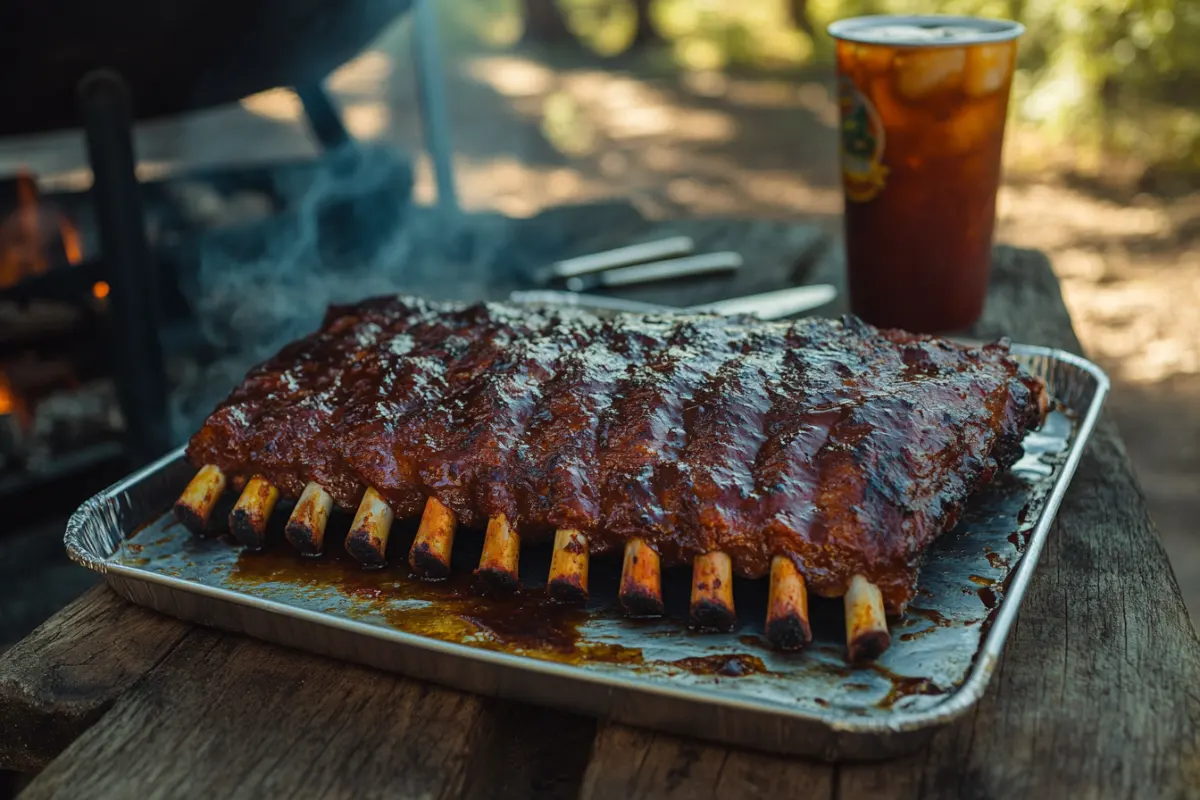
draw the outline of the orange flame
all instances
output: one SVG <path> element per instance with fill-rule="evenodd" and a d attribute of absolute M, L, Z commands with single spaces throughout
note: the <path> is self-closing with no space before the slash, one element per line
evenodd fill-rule
<path fill-rule="evenodd" d="M 96 299 L 101 300 L 105 299 L 110 294 L 110 288 L 108 283 L 104 281 L 98 281 L 93 286 L 93 294 Z"/>
<path fill-rule="evenodd" d="M 44 273 L 51 265 L 48 256 L 48 247 L 56 235 L 61 240 L 66 260 L 73 265 L 83 262 L 82 244 L 78 230 L 62 213 L 40 201 L 36 181 L 30 172 L 23 170 L 15 177 L 17 208 L 4 220 L 0 222 L 0 288 L 14 285 L 25 277 Z"/>
<path fill-rule="evenodd" d="M 68 264 L 77 265 L 83 261 L 83 252 L 80 238 L 77 228 L 63 215 L 59 215 L 59 230 Z"/>
<path fill-rule="evenodd" d="M 16 405 L 16 401 L 7 378 L 2 370 L 0 372 L 0 416 L 7 415 L 13 412 Z"/>

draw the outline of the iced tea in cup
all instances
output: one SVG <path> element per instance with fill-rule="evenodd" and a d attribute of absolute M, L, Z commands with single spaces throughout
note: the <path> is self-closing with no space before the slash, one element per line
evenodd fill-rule
<path fill-rule="evenodd" d="M 945 16 L 870 16 L 837 21 L 828 28 L 836 43 L 839 90 L 841 158 L 845 198 L 845 225 L 851 309 L 871 324 L 923 332 L 945 332 L 966 328 L 981 316 L 987 289 L 1003 136 L 1018 38 L 1025 28 L 1016 22 Z"/>

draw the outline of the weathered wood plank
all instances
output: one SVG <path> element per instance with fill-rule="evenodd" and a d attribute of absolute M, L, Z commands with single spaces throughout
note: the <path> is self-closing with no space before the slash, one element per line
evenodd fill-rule
<path fill-rule="evenodd" d="M 213 631 L 197 630 L 121 701 L 37 777 L 26 790 L 25 797 L 334 797 L 397 796 L 458 797 L 467 776 L 482 715 L 482 702 L 475 697 Z"/>
<path fill-rule="evenodd" d="M 483 699 L 483 719 L 487 729 L 480 732 L 462 797 L 471 800 L 497 800 L 502 797 L 517 800 L 550 800 L 577 796 L 589 759 L 597 724 L 593 718 L 493 698 Z"/>
<path fill-rule="evenodd" d="M 102 585 L 93 588 L 0 656 L 0 765 L 20 772 L 40 769 L 104 714 L 114 701 L 158 663 L 184 638 L 192 626 L 129 604 Z"/>
<path fill-rule="evenodd" d="M 799 797 L 816 799 L 832 797 L 834 767 L 797 759 L 792 760 L 743 751 L 614 724 L 606 724 L 598 731 L 580 796 L 589 800 L 603 800 L 609 798 L 690 798 Z"/>
<path fill-rule="evenodd" d="M 31 783 L 23 797 L 426 797 L 558 797 L 576 793 L 595 726 L 591 719 L 482 698 L 206 629 L 198 629 Z"/>

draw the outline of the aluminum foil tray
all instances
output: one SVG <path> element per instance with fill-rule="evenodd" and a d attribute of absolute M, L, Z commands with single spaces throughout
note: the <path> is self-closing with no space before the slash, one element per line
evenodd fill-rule
<path fill-rule="evenodd" d="M 686 626 L 690 571 L 666 571 L 662 582 L 669 615 L 660 621 L 630 622 L 615 611 L 620 559 L 596 559 L 592 566 L 592 600 L 583 611 L 554 606 L 544 596 L 549 547 L 526 545 L 521 556 L 522 593 L 515 598 L 478 598 L 467 585 L 483 539 L 477 532 L 460 531 L 455 548 L 455 577 L 443 584 L 423 584 L 408 573 L 405 557 L 416 523 L 398 523 L 391 538 L 391 568 L 367 572 L 338 554 L 349 519 L 331 520 L 324 557 L 303 560 L 281 541 L 288 508 L 276 509 L 274 544 L 262 553 L 243 552 L 229 537 L 195 538 L 174 521 L 168 510 L 194 472 L 178 450 L 84 503 L 69 521 L 65 542 L 72 559 L 103 574 L 115 591 L 137 603 L 180 618 L 474 692 L 553 706 L 634 724 L 769 751 L 834 759 L 887 757 L 917 748 L 938 728 L 966 712 L 983 696 L 1060 503 L 1109 389 L 1108 379 L 1096 365 L 1066 352 L 1018 345 L 1013 350 L 1029 369 L 1046 380 L 1057 405 L 1041 431 L 1027 435 L 1021 462 L 973 497 L 955 530 L 937 540 L 921 573 L 919 593 L 905 618 L 892 624 L 893 645 L 876 664 L 854 669 L 845 664 L 841 602 L 812 598 L 813 644 L 799 655 L 768 650 L 762 634 L 767 581 L 737 581 L 734 591 L 741 627 L 730 635 L 694 634 Z"/>

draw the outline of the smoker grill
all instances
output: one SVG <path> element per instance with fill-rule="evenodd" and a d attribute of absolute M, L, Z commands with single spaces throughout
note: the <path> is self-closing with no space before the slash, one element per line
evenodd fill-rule
<path fill-rule="evenodd" d="M 83 127 L 94 181 L 89 197 L 100 253 L 77 267 L 54 269 L 0 290 L 0 299 L 58 298 L 86 308 L 96 280 L 111 286 L 105 325 L 108 334 L 110 365 L 125 426 L 124 454 L 135 464 L 146 463 L 171 448 L 163 342 L 164 298 L 169 306 L 174 280 L 147 241 L 146 190 L 136 179 L 132 127 L 136 120 L 171 116 L 235 100 L 278 85 L 296 89 L 314 135 L 327 153 L 354 147 L 335 107 L 321 85 L 325 77 L 362 50 L 391 19 L 412 12 L 414 57 L 425 140 L 434 166 L 440 211 L 449 216 L 457 212 L 432 0 L 218 0 L 170 3 L 123 0 L 121 12 L 75 0 L 21 1 L 0 14 L 0 45 L 14 63 L 38 66 L 0 87 L 0 102 L 22 111 L 0 119 L 0 136 Z M 411 169 L 402 190 L 411 193 Z"/>

